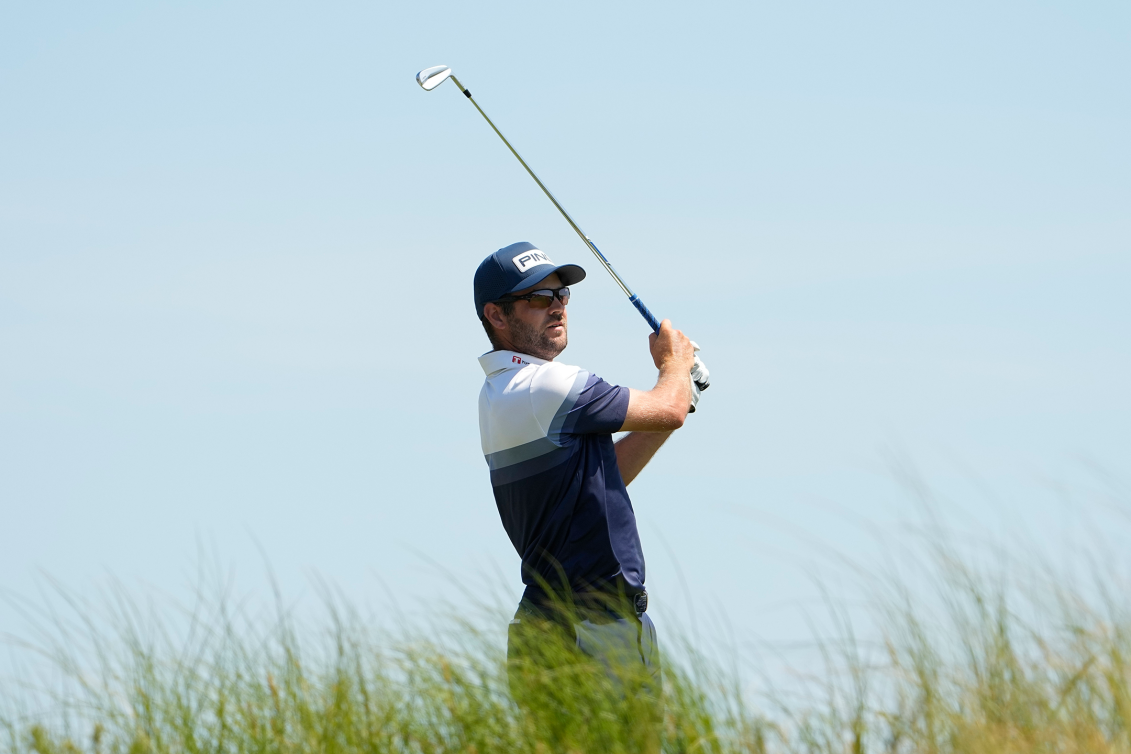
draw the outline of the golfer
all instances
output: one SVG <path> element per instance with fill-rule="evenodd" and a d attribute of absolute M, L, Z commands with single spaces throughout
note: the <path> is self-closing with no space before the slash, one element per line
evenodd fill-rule
<path fill-rule="evenodd" d="M 635 516 L 626 488 L 639 474 L 675 429 L 680 428 L 698 395 L 690 379 L 695 345 L 665 319 L 658 333 L 650 336 L 650 351 L 659 375 L 656 385 L 647 392 L 614 385 L 583 369 L 554 361 L 567 346 L 569 289 L 587 275 L 577 264 L 555 265 L 546 253 L 523 241 L 500 249 L 483 260 L 474 277 L 475 307 L 493 349 L 479 358 L 486 377 L 479 399 L 481 440 L 501 521 L 521 559 L 525 591 L 510 629 L 507 661 L 521 659 L 523 623 L 550 618 L 563 599 L 582 610 L 573 614 L 570 638 L 583 653 L 603 661 L 602 653 L 628 648 L 660 685 L 656 630 L 646 613 L 645 564 Z M 612 433 L 630 432 L 614 444 Z"/>

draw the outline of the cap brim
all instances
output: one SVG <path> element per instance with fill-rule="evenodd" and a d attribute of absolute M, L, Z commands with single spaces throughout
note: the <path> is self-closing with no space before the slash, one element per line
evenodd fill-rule
<path fill-rule="evenodd" d="M 557 273 L 563 285 L 569 286 L 582 281 L 586 276 L 585 270 L 577 264 L 566 264 L 544 270 L 536 269 L 508 292 L 512 294 L 537 285 L 551 275 Z"/>

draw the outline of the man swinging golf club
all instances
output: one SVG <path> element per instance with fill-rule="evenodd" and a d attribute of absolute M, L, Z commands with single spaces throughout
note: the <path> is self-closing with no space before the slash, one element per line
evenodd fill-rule
<path fill-rule="evenodd" d="M 608 665 L 610 651 L 626 653 L 652 677 L 654 693 L 659 691 L 659 664 L 655 626 L 646 614 L 645 565 L 634 513 L 626 488 L 635 479 L 675 429 L 680 428 L 699 397 L 690 377 L 695 361 L 694 344 L 666 320 L 649 339 L 649 350 L 660 375 L 653 389 L 645 391 L 612 385 L 586 370 L 554 361 L 567 346 L 570 287 L 585 279 L 586 272 L 576 264 L 555 265 L 546 253 L 525 242 L 504 247 L 484 259 L 474 275 L 475 307 L 493 348 L 479 359 L 487 378 L 478 399 L 481 436 L 498 510 L 507 533 L 522 559 L 522 576 L 526 589 L 512 624 L 508 642 L 508 663 L 522 662 L 530 647 L 522 638 L 529 623 L 565 621 L 568 638 L 583 654 Z M 631 432 L 614 444 L 612 432 Z M 566 604 L 572 609 L 567 618 L 561 609 Z"/>

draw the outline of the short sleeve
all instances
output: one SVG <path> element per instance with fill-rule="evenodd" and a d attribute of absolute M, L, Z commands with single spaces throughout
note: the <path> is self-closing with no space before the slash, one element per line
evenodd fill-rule
<path fill-rule="evenodd" d="M 530 382 L 531 407 L 545 435 L 558 445 L 560 435 L 618 432 L 627 414 L 629 395 L 627 388 L 612 385 L 580 368 L 552 362 L 539 367 Z"/>
<path fill-rule="evenodd" d="M 627 414 L 629 399 L 629 388 L 611 385 L 596 375 L 588 374 L 584 385 L 571 409 L 567 412 L 561 431 L 568 434 L 613 433 L 619 431 L 623 425 Z"/>

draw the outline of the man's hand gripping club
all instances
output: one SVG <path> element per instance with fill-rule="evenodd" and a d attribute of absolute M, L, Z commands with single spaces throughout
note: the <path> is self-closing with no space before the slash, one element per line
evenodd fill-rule
<path fill-rule="evenodd" d="M 663 320 L 659 332 L 649 335 L 649 348 L 659 374 L 655 387 L 648 392 L 631 389 L 628 411 L 621 431 L 668 432 L 682 426 L 688 414 L 698 400 L 700 389 L 692 379 L 696 368 L 700 369 L 700 377 L 707 379 L 706 369 L 694 354 L 698 347 L 680 331 L 673 328 L 669 320 Z"/>

